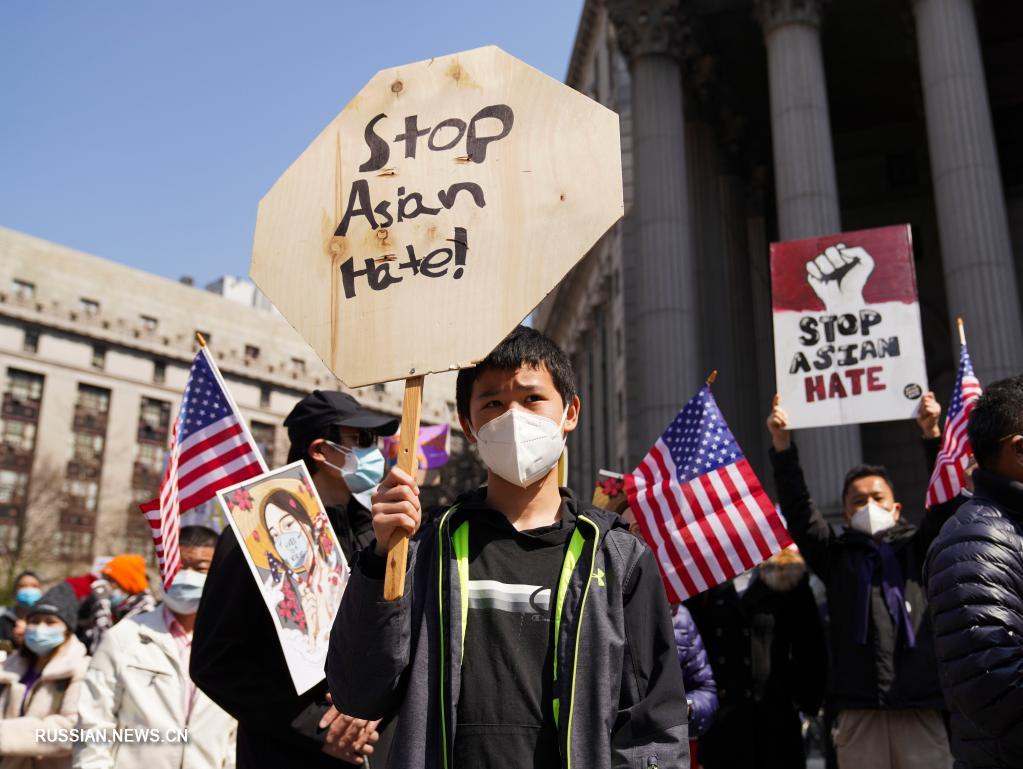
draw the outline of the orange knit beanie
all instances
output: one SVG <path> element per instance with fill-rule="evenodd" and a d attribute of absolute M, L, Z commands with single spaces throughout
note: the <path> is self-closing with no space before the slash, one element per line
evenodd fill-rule
<path fill-rule="evenodd" d="M 145 568 L 145 561 L 143 557 L 138 555 L 124 554 L 113 557 L 102 570 L 103 575 L 111 578 L 124 590 L 132 594 L 142 592 L 147 588 L 148 584 Z"/>

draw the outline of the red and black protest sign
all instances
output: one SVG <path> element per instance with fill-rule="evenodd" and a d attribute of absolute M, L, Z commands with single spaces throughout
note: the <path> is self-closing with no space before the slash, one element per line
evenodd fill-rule
<path fill-rule="evenodd" d="M 920 396 L 927 390 L 926 370 L 909 225 L 902 225 L 771 244 L 772 294 L 777 386 L 792 426 L 797 428 L 903 419 L 913 416 Z"/>

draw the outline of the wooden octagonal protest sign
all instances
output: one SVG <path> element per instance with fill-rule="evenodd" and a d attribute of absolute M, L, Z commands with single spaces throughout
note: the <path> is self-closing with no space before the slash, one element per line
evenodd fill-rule
<path fill-rule="evenodd" d="M 253 280 L 340 379 L 352 387 L 464 367 L 481 359 L 542 300 L 623 213 L 619 122 L 616 113 L 492 46 L 378 72 L 277 181 L 259 204 L 251 271 Z"/>

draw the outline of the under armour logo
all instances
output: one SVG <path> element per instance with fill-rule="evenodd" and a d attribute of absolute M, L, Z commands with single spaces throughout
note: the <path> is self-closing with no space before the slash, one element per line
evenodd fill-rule
<path fill-rule="evenodd" d="M 604 579 L 605 573 L 601 568 L 591 575 L 598 581 L 598 585 L 601 587 L 606 587 Z"/>

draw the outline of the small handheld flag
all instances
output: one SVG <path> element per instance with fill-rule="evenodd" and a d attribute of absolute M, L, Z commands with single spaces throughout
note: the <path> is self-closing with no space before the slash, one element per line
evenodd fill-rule
<path fill-rule="evenodd" d="M 266 465 L 207 348 L 203 344 L 193 361 L 172 434 L 169 461 L 161 483 L 159 497 L 139 506 L 150 526 L 165 588 L 169 586 L 180 567 L 179 537 L 181 512 L 189 510 L 212 498 L 218 490 L 266 472 Z"/>
<path fill-rule="evenodd" d="M 625 477 L 625 489 L 642 534 L 656 555 L 670 602 L 678 602 L 724 582 L 757 565 L 793 542 L 722 416 L 708 383 L 688 402 L 634 471 Z"/>
<path fill-rule="evenodd" d="M 947 415 L 942 440 L 942 446 L 938 454 L 926 494 L 925 505 L 927 509 L 952 499 L 960 493 L 965 481 L 965 471 L 973 454 L 967 433 L 968 418 L 982 391 L 979 381 L 975 376 L 965 340 L 961 338 L 959 369 Z"/>

